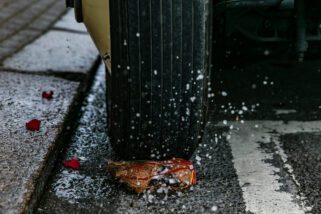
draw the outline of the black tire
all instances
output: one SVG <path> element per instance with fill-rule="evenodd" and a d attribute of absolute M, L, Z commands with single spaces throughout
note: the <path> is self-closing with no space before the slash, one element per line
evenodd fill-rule
<path fill-rule="evenodd" d="M 83 21 L 82 5 L 82 0 L 74 0 L 74 6 L 75 18 L 78 23 L 82 23 Z"/>
<path fill-rule="evenodd" d="M 110 106 L 109 111 L 110 136 L 113 149 L 123 159 L 165 159 L 175 157 L 190 158 L 201 139 L 207 112 L 207 97 L 208 67 L 210 56 L 210 48 L 211 20 L 209 16 L 211 8 L 211 0 L 110 0 L 111 25 L 112 61 L 112 75 L 108 77 Z"/>

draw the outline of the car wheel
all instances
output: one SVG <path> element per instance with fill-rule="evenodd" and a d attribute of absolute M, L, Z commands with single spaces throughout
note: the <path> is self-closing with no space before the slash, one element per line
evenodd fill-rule
<path fill-rule="evenodd" d="M 207 115 L 207 88 L 210 53 L 211 17 L 211 0 L 195 0 L 191 1 L 181 0 L 130 0 L 126 1 L 110 0 L 112 58 L 112 73 L 108 75 L 109 127 L 112 146 L 116 153 L 123 159 L 166 159 L 174 157 L 190 158 L 201 139 Z"/>

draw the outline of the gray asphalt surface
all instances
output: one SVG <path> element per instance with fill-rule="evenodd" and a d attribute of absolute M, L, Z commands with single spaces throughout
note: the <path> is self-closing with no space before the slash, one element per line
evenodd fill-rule
<path fill-rule="evenodd" d="M 291 134 L 285 135 L 281 137 L 283 147 L 289 158 L 289 163 L 293 166 L 295 174 L 298 180 L 301 185 L 301 190 L 307 197 L 310 204 L 313 208 L 311 213 L 320 213 L 321 207 L 321 181 L 320 177 L 321 167 L 321 133 L 304 133 L 300 134 Z"/>
<path fill-rule="evenodd" d="M 37 213 L 251 213 L 247 207 L 243 191 L 255 181 L 240 185 L 239 176 L 234 167 L 234 162 L 228 138 L 229 127 L 216 126 L 224 120 L 242 121 L 257 120 L 285 121 L 285 126 L 288 121 L 313 121 L 321 118 L 321 111 L 319 107 L 321 103 L 321 90 L 319 86 L 321 63 L 315 62 L 306 62 L 306 64 L 266 62 L 253 65 L 238 65 L 234 68 L 216 73 L 216 81 L 220 83 L 214 88 L 215 102 L 211 106 L 211 117 L 207 126 L 203 142 L 195 153 L 192 159 L 197 171 L 198 184 L 188 191 L 181 193 L 164 194 L 148 193 L 137 195 L 115 182 L 105 170 L 106 162 L 114 158 L 108 139 L 108 133 L 106 125 L 105 86 L 105 79 L 103 67 L 98 73 L 94 84 L 82 109 L 82 116 L 64 160 L 77 156 L 81 161 L 81 167 L 80 171 L 63 168 L 62 163 L 58 168 L 38 209 Z M 292 134 L 280 134 L 280 146 L 288 158 L 286 163 L 276 149 L 277 144 L 272 141 L 268 143 L 257 142 L 258 151 L 272 156 L 262 162 L 279 169 L 275 173 L 278 177 L 277 183 L 281 186 L 277 191 L 293 194 L 293 203 L 299 203 L 300 199 L 294 196 L 303 194 L 307 198 L 305 206 L 313 207 L 305 213 L 321 213 L 321 205 L 320 177 L 321 169 L 321 133 L 316 132 L 310 133 L 301 132 Z M 293 175 L 287 169 L 287 163 L 293 167 Z"/>
<path fill-rule="evenodd" d="M 245 208 L 242 199 L 242 195 L 233 166 L 231 152 L 227 143 L 222 137 L 219 144 L 215 141 L 215 138 L 221 138 L 221 133 L 223 130 L 208 128 L 205 135 L 203 144 L 199 148 L 192 159 L 195 164 L 197 172 L 198 185 L 184 193 L 161 194 L 149 193 L 138 195 L 129 191 L 124 187 L 116 183 L 108 174 L 105 169 L 107 161 L 113 159 L 113 154 L 108 141 L 106 122 L 105 89 L 105 79 L 103 67 L 98 73 L 93 87 L 82 109 L 83 113 L 79 126 L 75 133 L 70 147 L 67 152 L 65 159 L 68 160 L 76 155 L 81 161 L 81 169 L 77 171 L 70 170 L 63 167 L 58 169 L 38 210 L 39 213 L 165 213 L 211 213 L 215 210 L 225 213 L 245 213 Z M 194 160 L 198 156 L 199 161 Z"/>

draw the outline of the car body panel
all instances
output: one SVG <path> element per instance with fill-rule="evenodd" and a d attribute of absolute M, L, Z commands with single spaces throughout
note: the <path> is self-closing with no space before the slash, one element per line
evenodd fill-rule
<path fill-rule="evenodd" d="M 103 59 L 107 67 L 109 72 L 111 71 L 111 53 L 110 30 L 110 19 L 109 4 L 109 0 L 82 0 L 82 7 L 83 21 L 88 31 L 99 51 L 99 52 Z"/>

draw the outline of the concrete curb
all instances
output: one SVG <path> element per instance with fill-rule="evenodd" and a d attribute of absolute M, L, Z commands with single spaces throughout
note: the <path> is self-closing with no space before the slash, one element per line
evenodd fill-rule
<path fill-rule="evenodd" d="M 96 49 L 91 41 L 89 36 L 84 34 L 83 28 L 77 29 L 77 23 L 73 27 L 70 21 L 65 25 L 66 20 L 70 20 L 70 13 L 66 13 L 61 22 L 54 25 L 59 27 L 59 30 L 51 30 L 28 45 L 11 57 L 6 59 L 0 71 L 0 81 L 4 82 L 0 86 L 0 108 L 4 118 L 7 118 L 7 123 L 0 124 L 0 130 L 2 134 L 0 138 L 0 146 L 4 149 L 0 149 L 0 168 L 5 167 L 6 171 L 0 171 L 0 213 L 33 213 L 62 149 L 67 145 L 72 129 L 76 124 L 78 117 L 80 106 L 100 63 Z M 26 116 L 33 117 L 42 117 L 43 129 L 36 133 L 29 133 L 25 128 Z M 48 103 L 40 97 L 43 90 L 54 90 L 57 97 Z M 11 177 L 5 173 L 11 173 Z M 42 151 L 39 153 L 34 151 Z"/>

